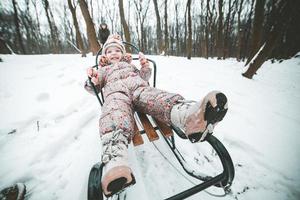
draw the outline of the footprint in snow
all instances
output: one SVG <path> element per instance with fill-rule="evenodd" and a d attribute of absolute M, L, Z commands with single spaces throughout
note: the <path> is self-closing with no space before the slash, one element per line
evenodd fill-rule
<path fill-rule="evenodd" d="M 37 77 L 35 76 L 30 76 L 23 78 L 26 80 L 31 80 Z"/>
<path fill-rule="evenodd" d="M 11 93 L 7 92 L 0 92 L 0 98 L 8 98 L 12 97 Z"/>
<path fill-rule="evenodd" d="M 65 76 L 64 75 L 63 73 L 58 75 L 57 74 L 57 78 L 61 78 Z"/>
<path fill-rule="evenodd" d="M 36 100 L 40 102 L 49 100 L 50 99 L 50 95 L 47 93 L 40 93 L 36 98 Z"/>
<path fill-rule="evenodd" d="M 61 86 L 67 86 L 72 84 L 77 81 L 75 80 L 70 80 L 68 81 L 67 81 L 61 84 Z"/>

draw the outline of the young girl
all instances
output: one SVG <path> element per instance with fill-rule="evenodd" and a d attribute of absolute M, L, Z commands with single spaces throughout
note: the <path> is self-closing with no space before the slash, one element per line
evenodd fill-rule
<path fill-rule="evenodd" d="M 99 93 L 102 88 L 105 101 L 102 108 L 102 113 L 99 121 L 100 135 L 103 147 L 102 160 L 104 166 L 102 176 L 102 184 L 103 192 L 107 197 L 112 195 L 124 188 L 135 183 L 133 172 L 128 164 L 128 144 L 132 138 L 134 131 L 134 110 L 148 114 L 169 125 L 173 125 L 182 129 L 188 138 L 193 142 L 203 141 L 207 134 L 211 133 L 217 123 L 222 120 L 227 111 L 227 98 L 223 93 L 215 91 L 208 93 L 200 102 L 189 101 L 185 101 L 181 95 L 167 92 L 156 88 L 150 87 L 148 83 L 151 75 L 151 69 L 148 62 L 143 53 L 139 52 L 139 60 L 142 68 L 139 70 L 131 63 L 132 59 L 126 52 L 123 44 L 119 35 L 110 35 L 103 47 L 98 71 L 92 68 L 88 68 L 87 73 Z M 94 93 L 89 81 L 86 81 L 85 87 L 90 93 Z M 204 113 L 208 102 L 212 107 L 213 113 Z M 206 121 L 208 115 L 212 120 Z"/>

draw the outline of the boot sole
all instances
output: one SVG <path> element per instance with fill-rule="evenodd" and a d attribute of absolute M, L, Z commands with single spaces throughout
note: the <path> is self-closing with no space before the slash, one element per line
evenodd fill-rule
<path fill-rule="evenodd" d="M 121 177 L 109 183 L 107 187 L 108 191 L 112 193 L 110 195 L 106 195 L 104 196 L 109 197 L 115 194 L 120 192 L 126 188 L 131 185 L 134 185 L 136 183 L 135 178 L 131 173 L 132 179 L 133 180 L 129 183 L 125 183 L 127 182 L 127 179 L 125 177 Z"/>
<path fill-rule="evenodd" d="M 212 132 L 210 133 L 209 132 L 207 128 L 207 127 L 216 123 L 223 120 L 223 119 L 226 114 L 228 109 L 227 104 L 227 98 L 223 93 L 219 93 L 217 94 L 216 95 L 217 103 L 216 107 L 213 107 L 210 103 L 210 102 L 207 103 L 205 112 L 204 117 L 204 118 L 207 122 L 206 131 L 204 132 L 200 132 L 194 133 L 188 136 L 188 139 L 193 143 L 200 141 L 204 141 L 207 135 L 207 134 L 212 134 Z"/>

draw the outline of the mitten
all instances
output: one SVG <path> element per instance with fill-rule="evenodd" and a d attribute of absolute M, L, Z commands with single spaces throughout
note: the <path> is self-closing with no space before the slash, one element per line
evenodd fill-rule
<path fill-rule="evenodd" d="M 108 59 L 107 56 L 103 55 L 101 55 L 99 59 L 99 66 L 102 67 L 110 64 Z"/>
<path fill-rule="evenodd" d="M 91 79 L 91 81 L 95 84 L 93 85 L 98 85 L 100 83 L 99 80 L 99 76 L 98 71 L 91 67 L 87 69 L 87 74 Z"/>
<path fill-rule="evenodd" d="M 130 64 L 132 61 L 132 55 L 130 53 L 126 53 L 122 58 L 122 60 L 120 60 L 126 62 Z"/>
<path fill-rule="evenodd" d="M 147 59 L 146 59 L 144 54 L 141 52 L 139 52 L 139 60 L 142 67 L 143 68 L 149 67 L 149 63 Z"/>

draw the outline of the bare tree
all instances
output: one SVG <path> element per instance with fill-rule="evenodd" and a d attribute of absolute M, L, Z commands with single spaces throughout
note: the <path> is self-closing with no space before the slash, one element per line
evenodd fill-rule
<path fill-rule="evenodd" d="M 237 0 L 233 0 L 235 1 L 233 2 L 230 0 L 228 2 L 228 11 L 225 23 L 225 27 L 227 27 L 223 30 L 225 31 L 224 40 L 223 57 L 223 58 L 227 58 L 230 54 L 231 56 L 231 50 L 230 52 L 231 46 L 230 48 L 231 44 L 230 37 L 232 34 L 232 32 L 233 22 L 236 11 L 234 8 L 235 3 L 236 5 Z"/>
<path fill-rule="evenodd" d="M 248 13 L 247 18 L 245 15 L 246 22 L 244 24 L 242 44 L 241 50 L 242 49 L 241 53 L 241 57 L 243 61 L 250 53 L 250 39 L 252 28 L 252 22 L 253 18 L 254 6 L 255 0 L 253 0 L 251 3 L 251 5 L 249 11 L 249 15 Z"/>
<path fill-rule="evenodd" d="M 219 0 L 218 3 L 219 14 L 218 21 L 217 38 L 216 42 L 217 54 L 218 59 L 221 59 L 223 50 L 223 0 Z"/>
<path fill-rule="evenodd" d="M 161 53 L 163 49 L 162 38 L 161 22 L 160 16 L 159 13 L 158 5 L 157 0 L 153 0 L 155 10 L 156 18 L 157 25 L 156 30 L 156 32 L 158 52 Z"/>
<path fill-rule="evenodd" d="M 245 65 L 247 65 L 252 59 L 254 55 L 260 47 L 261 43 L 262 34 L 264 17 L 264 10 L 265 0 L 256 0 L 254 17 L 251 42 L 250 50 L 250 54 Z"/>
<path fill-rule="evenodd" d="M 37 35 L 37 33 L 36 26 L 32 23 L 34 23 L 31 16 L 30 11 L 29 0 L 25 0 L 26 9 L 24 10 L 20 10 L 20 18 L 22 22 L 23 27 L 25 28 L 26 34 L 26 42 L 27 52 L 36 52 L 34 53 L 40 52 L 39 43 L 39 39 Z"/>
<path fill-rule="evenodd" d="M 192 26 L 191 11 L 191 0 L 189 0 L 187 1 L 187 5 L 188 21 L 188 32 L 187 47 L 187 58 L 190 59 L 191 59 L 192 47 Z"/>
<path fill-rule="evenodd" d="M 94 56 L 96 54 L 100 48 L 100 46 L 97 40 L 96 36 L 95 27 L 94 29 L 94 24 L 90 15 L 88 9 L 87 3 L 83 0 L 79 0 L 79 4 L 81 9 L 82 14 L 86 23 L 86 28 L 88 39 L 88 43 L 89 41 L 90 48 Z"/>
<path fill-rule="evenodd" d="M 20 22 L 18 17 L 17 4 L 15 0 L 12 0 L 13 7 L 14 11 L 14 21 L 16 29 L 17 39 L 20 46 L 21 50 L 22 53 L 26 54 L 26 50 L 24 44 L 23 45 L 23 40 L 21 34 L 20 26 Z"/>
<path fill-rule="evenodd" d="M 205 38 L 206 44 L 205 53 L 205 57 L 208 58 L 210 53 L 209 48 L 210 50 L 210 29 L 211 29 L 210 25 L 211 19 L 211 14 L 212 16 L 210 9 L 210 1 L 208 0 L 206 2 L 206 13 L 205 22 L 206 26 L 205 31 Z"/>
<path fill-rule="evenodd" d="M 1 10 L 0 15 L 1 38 L 13 49 L 17 49 L 23 53 L 22 46 L 27 53 L 70 53 L 75 51 L 70 44 L 79 52 L 83 52 L 84 46 L 92 50 L 94 54 L 99 50 L 94 21 L 97 25 L 101 22 L 107 23 L 112 33 L 119 33 L 124 37 L 124 41 L 128 41 L 128 35 L 131 42 L 137 42 L 140 49 L 149 53 L 162 53 L 164 49 L 165 54 L 191 57 L 195 55 L 199 56 L 225 58 L 234 56 L 239 60 L 248 59 L 248 67 L 251 59 L 251 66 L 262 58 L 260 62 L 268 58 L 277 59 L 288 58 L 300 51 L 299 39 L 300 31 L 298 23 L 300 17 L 299 0 L 290 0 L 293 4 L 289 3 L 292 8 L 289 20 L 284 20 L 286 29 L 280 31 L 280 35 L 275 37 L 275 33 L 269 31 L 274 29 L 275 21 L 281 21 L 273 16 L 281 0 L 216 0 L 196 1 L 188 0 L 184 2 L 177 0 L 152 0 L 136 0 L 131 0 L 126 2 L 123 0 L 118 3 L 113 3 L 103 0 L 73 0 L 63 1 L 58 5 L 48 5 L 53 1 L 41 0 L 42 4 L 35 0 L 23 0 L 23 5 L 14 0 L 10 0 L 12 6 Z M 80 24 L 76 9 L 77 5 L 86 10 L 82 14 L 87 25 L 87 34 L 80 33 Z M 41 32 L 42 22 L 41 12 L 45 16 L 46 22 L 49 27 L 49 31 Z M 253 60 L 252 58 L 254 54 L 258 55 Z M 294 13 L 294 7 L 299 9 Z M 58 10 L 58 6 L 64 10 Z M 71 14 L 67 13 L 69 8 Z M 70 8 L 70 1 L 73 8 Z M 261 49 L 260 53 L 256 52 Z"/>
<path fill-rule="evenodd" d="M 145 29 L 144 27 L 145 21 L 149 7 L 149 4 L 150 0 L 147 0 L 143 5 L 143 1 L 137 0 L 135 0 L 134 3 L 136 10 L 137 19 L 137 23 L 140 27 L 140 33 L 139 46 L 142 52 L 143 51 L 144 53 L 146 45 L 146 40 Z M 139 35 L 139 32 L 136 33 Z M 138 37 L 139 39 L 139 36 Z"/>
<path fill-rule="evenodd" d="M 79 28 L 79 27 L 76 14 L 76 7 L 74 7 L 71 0 L 68 0 L 68 5 L 72 15 L 74 27 L 75 27 L 76 37 L 76 42 L 78 47 L 82 54 L 82 57 L 86 57 L 86 55 L 84 47 L 83 42 Z"/>
<path fill-rule="evenodd" d="M 175 19 L 176 23 L 175 27 L 176 26 L 175 30 L 176 34 L 176 54 L 178 57 L 180 48 L 179 35 L 179 27 L 178 12 L 178 3 L 176 3 L 175 6 Z"/>
<path fill-rule="evenodd" d="M 59 40 L 58 30 L 53 19 L 53 15 L 51 9 L 50 9 L 48 0 L 42 0 L 46 15 L 50 30 L 51 39 L 50 44 L 51 42 L 51 46 L 53 53 L 57 53 L 61 52 L 61 44 Z"/>
<path fill-rule="evenodd" d="M 131 42 L 130 34 L 129 29 L 129 28 L 125 19 L 124 8 L 123 4 L 123 0 L 119 0 L 119 10 L 120 14 L 121 24 L 123 28 L 126 42 Z M 127 48 L 126 51 L 131 52 L 129 48 Z"/>
<path fill-rule="evenodd" d="M 241 57 L 241 52 L 242 36 L 241 20 L 241 14 L 242 10 L 243 0 L 241 0 L 240 3 L 241 4 L 237 4 L 238 6 L 237 11 L 238 9 L 238 20 L 237 29 L 238 33 L 237 44 L 236 43 L 237 49 L 237 54 L 236 56 L 238 61 L 240 61 Z"/>
<path fill-rule="evenodd" d="M 168 5 L 167 2 L 169 1 L 165 0 L 164 11 L 164 46 L 165 54 L 168 55 L 169 53 L 168 54 L 169 48 L 169 42 L 168 27 L 168 16 L 167 9 Z"/>
<path fill-rule="evenodd" d="M 118 31 L 114 29 L 118 26 L 114 23 L 118 21 L 117 16 L 118 18 L 117 13 L 118 13 L 116 7 L 117 5 L 110 6 L 106 5 L 109 4 L 106 0 L 102 0 L 102 8 L 106 9 L 105 10 L 106 17 L 108 18 L 110 22 L 111 32 L 114 33 Z M 101 12 L 101 18 L 105 18 L 102 15 L 104 12 Z M 102 20 L 103 22 L 103 19 Z"/>
<path fill-rule="evenodd" d="M 10 48 L 9 48 L 4 40 L 0 37 L 0 54 L 12 54 L 13 53 Z"/>

